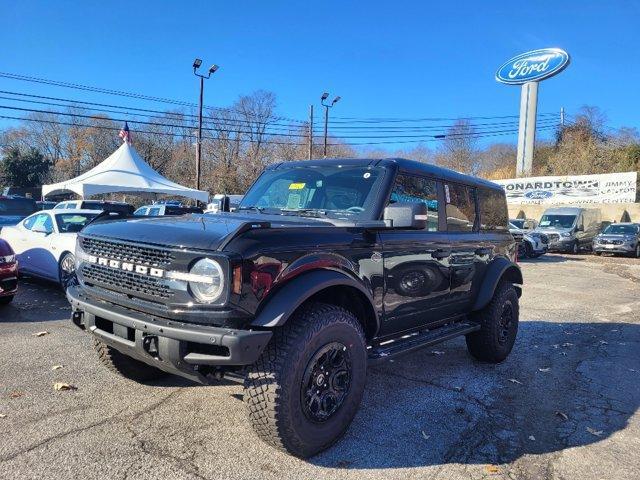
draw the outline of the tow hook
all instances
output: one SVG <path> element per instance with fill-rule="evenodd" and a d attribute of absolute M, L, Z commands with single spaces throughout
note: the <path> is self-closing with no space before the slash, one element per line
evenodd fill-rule
<path fill-rule="evenodd" d="M 84 330 L 85 326 L 83 322 L 83 312 L 80 310 L 74 310 L 72 314 L 72 321 L 75 325 Z"/>
<path fill-rule="evenodd" d="M 145 335 L 142 340 L 142 345 L 145 351 L 153 357 L 157 359 L 159 355 L 158 344 L 158 337 L 154 335 Z"/>

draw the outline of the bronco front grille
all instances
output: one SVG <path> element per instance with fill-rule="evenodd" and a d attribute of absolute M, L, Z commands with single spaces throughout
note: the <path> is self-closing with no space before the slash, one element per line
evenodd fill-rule
<path fill-rule="evenodd" d="M 83 250 L 89 254 L 99 257 L 128 262 L 138 265 L 143 265 L 158 268 L 163 268 L 169 265 L 175 258 L 172 252 L 164 249 L 130 244 L 92 238 L 82 237 L 81 242 Z"/>
<path fill-rule="evenodd" d="M 162 283 L 162 280 L 128 271 L 117 270 L 94 264 L 82 264 L 82 275 L 85 283 L 94 284 L 110 289 L 142 294 L 158 298 L 167 299 L 175 294 L 172 290 Z"/>

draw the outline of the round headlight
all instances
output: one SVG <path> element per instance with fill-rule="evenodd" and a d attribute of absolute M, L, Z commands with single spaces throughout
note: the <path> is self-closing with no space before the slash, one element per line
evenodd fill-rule
<path fill-rule="evenodd" d="M 196 299 L 203 303 L 213 303 L 220 297 L 224 289 L 224 278 L 222 269 L 219 263 L 211 259 L 206 258 L 200 260 L 195 263 L 189 272 L 190 276 L 189 285 L 191 292 Z"/>

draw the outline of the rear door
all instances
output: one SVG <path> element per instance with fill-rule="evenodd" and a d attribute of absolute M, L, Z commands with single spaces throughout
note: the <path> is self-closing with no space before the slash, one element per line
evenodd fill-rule
<path fill-rule="evenodd" d="M 390 198 L 390 203 L 399 202 L 424 202 L 428 209 L 428 218 L 427 227 L 423 230 L 387 230 L 380 233 L 383 249 L 385 290 L 384 299 L 385 320 L 381 326 L 381 336 L 413 329 L 436 321 L 441 318 L 441 312 L 448 299 L 449 289 L 449 263 L 450 249 L 438 208 L 441 203 L 437 181 L 431 178 L 400 173 L 397 177 Z"/>
<path fill-rule="evenodd" d="M 448 235 L 448 241 L 451 245 L 450 268 L 451 273 L 450 296 L 451 302 L 455 304 L 452 309 L 452 313 L 459 310 L 461 303 L 469 303 L 472 299 L 472 288 L 474 280 L 482 267 L 483 262 L 479 257 L 482 252 L 482 244 L 479 232 L 479 222 L 476 205 L 476 188 L 461 184 L 448 182 L 444 184 L 446 220 Z"/>

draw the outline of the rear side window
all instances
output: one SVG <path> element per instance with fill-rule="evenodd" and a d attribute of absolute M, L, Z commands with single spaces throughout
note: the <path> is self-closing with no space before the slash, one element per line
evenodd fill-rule
<path fill-rule="evenodd" d="M 159 216 L 160 214 L 160 208 L 158 207 L 153 207 L 155 208 L 150 208 L 148 214 L 150 216 Z"/>
<path fill-rule="evenodd" d="M 428 178 L 399 174 L 396 178 L 393 190 L 391 194 L 389 203 L 404 202 L 412 202 L 423 203 L 427 206 L 428 212 L 427 226 L 425 230 L 432 231 L 438 231 L 438 206 L 436 181 Z"/>
<path fill-rule="evenodd" d="M 480 213 L 480 231 L 506 231 L 508 228 L 508 212 L 505 194 L 501 190 L 497 190 L 486 188 L 478 188 L 477 190 Z M 521 228 L 530 229 L 532 224 L 523 220 Z"/>
<path fill-rule="evenodd" d="M 475 189 L 459 184 L 445 184 L 445 190 L 447 230 L 453 232 L 469 232 L 474 231 L 476 220 Z"/>

